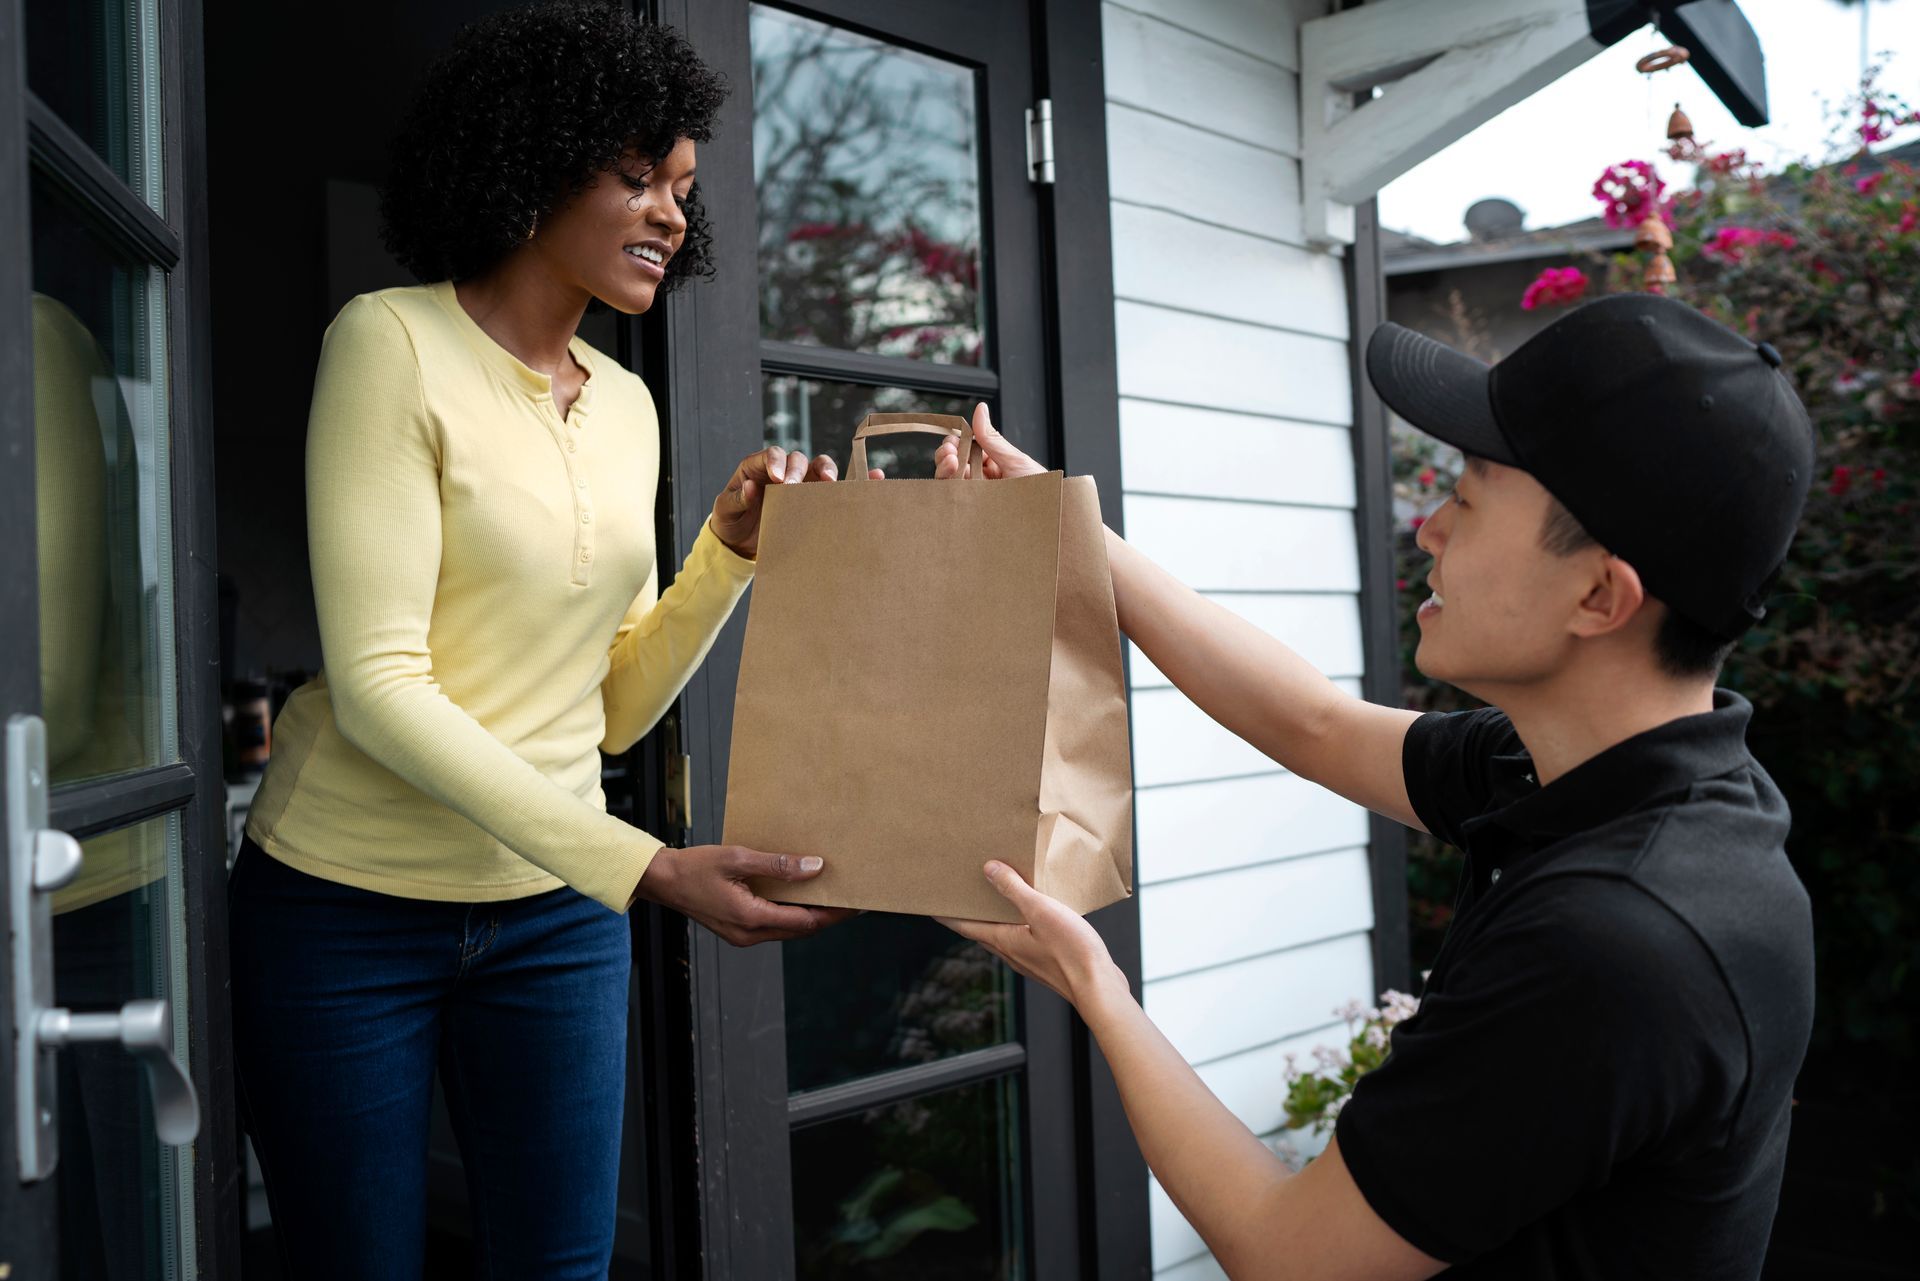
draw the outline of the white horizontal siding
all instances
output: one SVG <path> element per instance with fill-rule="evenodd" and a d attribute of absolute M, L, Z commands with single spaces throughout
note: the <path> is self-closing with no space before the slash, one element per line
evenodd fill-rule
<path fill-rule="evenodd" d="M 1351 511 L 1128 494 L 1124 498 L 1124 518 L 1129 540 L 1189 585 L 1203 591 L 1296 592 L 1357 592 L 1360 586 L 1355 524 Z"/>
<path fill-rule="evenodd" d="M 1361 847 L 1305 856 L 1146 887 L 1141 895 L 1143 979 L 1150 982 L 1245 960 L 1311 941 L 1369 930 L 1373 924 L 1371 881 L 1366 848 Z"/>
<path fill-rule="evenodd" d="M 1116 351 L 1121 396 L 1343 426 L 1351 422 L 1353 393 L 1346 343 L 1324 337 L 1121 301 L 1116 303 Z"/>
<path fill-rule="evenodd" d="M 1364 655 L 1358 597 L 1346 594 L 1309 595 L 1276 593 L 1266 594 L 1241 593 L 1212 596 L 1213 600 L 1282 641 L 1320 671 L 1331 676 L 1358 676 L 1364 671 Z M 1165 687 L 1171 682 L 1137 646 L 1132 648 L 1129 667 L 1130 679 L 1135 689 Z"/>
<path fill-rule="evenodd" d="M 1366 990 L 1372 978 L 1367 935 L 1358 934 L 1219 969 L 1147 984 L 1147 1010 L 1210 1084 L 1220 1084 L 1232 1094 L 1227 1104 L 1245 1119 L 1273 1115 L 1285 1093 L 1284 1051 L 1318 1043 L 1338 1043 L 1340 1030 L 1325 1030 L 1332 1009 Z M 1156 1270 L 1173 1267 L 1204 1251 L 1203 1242 L 1156 1186 L 1150 1192 L 1152 1255 Z M 1273 1052 L 1263 1061 L 1273 1069 L 1263 1098 L 1259 1076 L 1263 1049 Z M 1290 1029 L 1283 1037 L 1254 1040 L 1276 1025 Z M 1272 1127 L 1257 1126 L 1257 1132 L 1268 1133 Z"/>
<path fill-rule="evenodd" d="M 1292 71 L 1298 71 L 1298 23 L 1303 9 L 1316 16 L 1327 11 L 1325 4 L 1314 0 L 1152 0 L 1126 0 L 1120 4 L 1109 3 L 1105 8 L 1119 8 L 1149 16 Z"/>
<path fill-rule="evenodd" d="M 1129 399 L 1120 403 L 1123 487 L 1130 492 L 1346 507 L 1354 506 L 1353 436 L 1347 427 L 1297 423 L 1275 418 Z"/>
<path fill-rule="evenodd" d="M 1297 245 L 1304 243 L 1299 164 L 1293 159 L 1136 108 L 1110 102 L 1107 113 L 1110 196 L 1127 204 L 1164 209 L 1190 218 Z"/>
<path fill-rule="evenodd" d="M 1342 260 L 1304 246 L 1299 184 L 1298 22 L 1326 11 L 1324 0 L 1109 0 L 1103 15 L 1122 455 L 1122 511 L 1128 538 L 1176 576 L 1285 642 L 1354 694 L 1364 667 L 1359 595 L 1349 316 Z M 1257 1133 L 1273 1128 L 1284 1104 L 1283 1052 L 1327 1023 L 1334 1006 L 1372 994 L 1369 818 L 1360 808 L 1294 775 L 1207 717 L 1136 649 L 1131 664 L 1139 892 L 1146 1007 L 1185 1057 Z M 1199 1240 L 1156 1185 L 1151 1192 L 1154 1267 L 1185 1281 L 1220 1276 Z"/>
<path fill-rule="evenodd" d="M 1103 41 L 1106 93 L 1109 101 L 1143 109 L 1243 141 L 1299 156 L 1299 85 L 1295 74 L 1236 49 L 1162 20 L 1111 4 L 1103 7 Z"/>
<path fill-rule="evenodd" d="M 1348 327 L 1345 277 L 1339 259 L 1243 232 L 1206 224 L 1165 210 L 1116 204 L 1112 212 L 1115 289 L 1118 298 L 1284 328 L 1297 328 L 1345 342 Z"/>
<path fill-rule="evenodd" d="M 1195 876 L 1366 843 L 1369 819 L 1364 809 L 1297 775 L 1276 773 L 1148 789 L 1136 795 L 1140 885 L 1144 887 L 1181 877 Z"/>
<path fill-rule="evenodd" d="M 1327 1012 L 1348 1000 L 1365 997 L 1372 986 L 1370 941 L 1366 934 L 1355 934 L 1254 958 L 1232 965 L 1147 983 L 1144 1002 L 1150 1015 L 1190 1063 L 1202 1064 L 1293 1036 L 1326 1023 Z"/>

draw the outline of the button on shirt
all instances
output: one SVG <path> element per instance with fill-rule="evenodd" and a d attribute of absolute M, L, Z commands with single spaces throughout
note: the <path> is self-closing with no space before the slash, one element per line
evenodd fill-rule
<path fill-rule="evenodd" d="M 1368 1203 L 1401 1237 L 1467 1278 L 1757 1278 L 1779 1195 L 1794 1081 L 1807 1045 L 1812 1019 L 1812 942 L 1808 900 L 1783 850 L 1790 817 L 1781 794 L 1744 745 L 1751 707 L 1735 694 L 1717 690 L 1713 711 L 1677 720 L 1616 745 L 1542 788 L 1509 719 L 1496 709 L 1423 717 L 1410 727 L 1402 753 L 1409 798 L 1426 827 L 1467 854 L 1455 916 L 1423 991 L 1420 1011 L 1394 1031 L 1388 1060 L 1361 1080 L 1336 1123 L 1342 1157 Z"/>

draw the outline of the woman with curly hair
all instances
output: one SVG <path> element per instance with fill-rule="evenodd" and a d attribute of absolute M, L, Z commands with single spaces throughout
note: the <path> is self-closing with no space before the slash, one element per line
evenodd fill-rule
<path fill-rule="evenodd" d="M 311 559 L 325 670 L 287 702 L 230 887 L 238 1094 L 264 1174 L 286 1275 L 362 1279 L 421 1275 L 431 1086 L 439 1073 L 465 1163 L 483 1276 L 604 1277 L 614 1234 L 631 956 L 626 911 L 640 897 L 675 907 L 737 945 L 807 935 L 843 914 L 761 900 L 746 878 L 807 879 L 821 862 L 729 847 L 672 848 L 604 812 L 599 752 L 627 750 L 675 700 L 751 579 L 766 486 L 835 479 L 833 463 L 771 448 L 740 463 L 670 589 L 659 594 L 653 530 L 660 433 L 642 380 L 575 336 L 595 300 L 630 315 L 711 268 L 694 167 L 725 89 L 679 36 L 598 4 L 563 2 L 499 14 L 469 27 L 430 72 L 396 138 L 382 208 L 388 248 L 424 283 L 355 297 L 326 332 L 306 443 Z"/>

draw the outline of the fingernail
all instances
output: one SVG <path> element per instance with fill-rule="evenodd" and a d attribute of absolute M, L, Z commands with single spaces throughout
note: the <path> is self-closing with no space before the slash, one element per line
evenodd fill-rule
<path fill-rule="evenodd" d="M 823 867 L 823 858 L 816 856 L 805 856 L 800 861 L 801 871 L 809 873 L 816 872 Z"/>

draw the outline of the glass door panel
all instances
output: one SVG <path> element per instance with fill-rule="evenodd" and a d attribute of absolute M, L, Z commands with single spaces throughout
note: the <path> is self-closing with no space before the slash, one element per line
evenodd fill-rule
<path fill-rule="evenodd" d="M 792 1142 L 795 1169 L 808 1175 L 794 1180 L 797 1275 L 807 1281 L 1010 1281 L 1025 1275 L 1024 1214 L 1019 1165 L 1019 1084 L 1005 1077 L 872 1109 L 865 1113 L 795 1130 Z"/>
<path fill-rule="evenodd" d="M 970 365 L 982 364 L 987 311 L 981 286 L 983 245 L 978 108 L 974 73 L 968 68 L 778 9 L 756 4 L 751 10 L 755 176 L 759 199 L 761 327 L 763 338 L 934 362 Z"/>
<path fill-rule="evenodd" d="M 177 760 L 165 278 L 161 271 L 115 250 L 89 219 L 56 191 L 51 179 L 36 170 L 32 180 L 35 483 L 43 714 L 48 724 L 50 779 L 55 787 Z"/>
<path fill-rule="evenodd" d="M 158 0 L 23 0 L 28 86 L 41 102 L 155 212 L 164 214 L 161 155 L 163 146 L 159 85 Z"/>
<path fill-rule="evenodd" d="M 59 1191 L 62 1278 L 186 1278 L 196 1276 L 191 1148 L 164 1147 L 156 1138 L 152 1104 L 142 1066 L 118 1044 L 70 1044 L 59 1058 Z M 190 1072 L 185 954 L 176 944 L 184 935 L 179 817 L 169 815 L 83 840 L 83 880 L 54 901 L 55 1001 L 78 1012 L 112 1011 L 132 999 L 159 998 L 170 1001 L 175 1058 Z"/>

